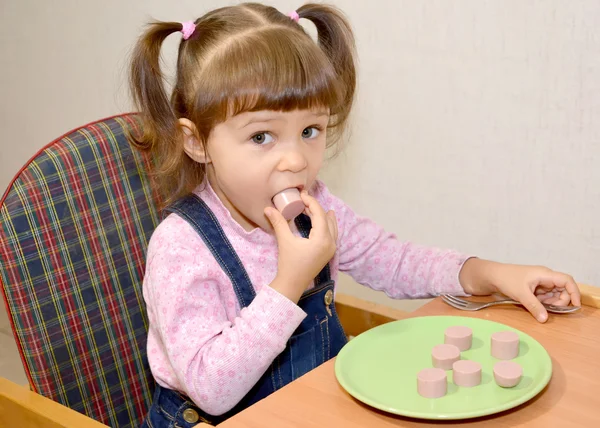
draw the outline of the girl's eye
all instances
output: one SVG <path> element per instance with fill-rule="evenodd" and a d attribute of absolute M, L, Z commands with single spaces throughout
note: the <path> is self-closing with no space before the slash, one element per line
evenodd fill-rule
<path fill-rule="evenodd" d="M 320 133 L 320 129 L 314 126 L 310 127 L 306 127 L 302 132 L 302 137 L 308 139 L 312 139 L 317 137 Z"/>
<path fill-rule="evenodd" d="M 257 134 L 256 134 L 252 137 L 252 141 L 256 144 L 261 145 L 267 144 L 273 141 L 273 137 L 268 133 L 266 132 L 262 132 Z"/>

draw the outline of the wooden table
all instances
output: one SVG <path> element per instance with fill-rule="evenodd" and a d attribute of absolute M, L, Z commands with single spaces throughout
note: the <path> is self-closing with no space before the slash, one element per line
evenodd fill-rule
<path fill-rule="evenodd" d="M 66 427 L 73 428 L 107 428 L 107 426 L 71 409 L 31 391 L 27 388 L 0 377 L 0 428 L 22 428 L 62 428 Z"/>
<path fill-rule="evenodd" d="M 492 416 L 462 421 L 431 422 L 399 417 L 382 412 L 365 405 L 351 397 L 338 383 L 334 374 L 334 359 L 328 362 L 239 414 L 219 425 L 219 428 L 234 428 L 341 427 L 348 428 L 381 427 L 385 428 L 398 427 L 451 426 L 466 425 L 476 427 L 513 427 L 518 426 L 550 428 L 555 427 L 600 427 L 600 309 L 587 306 L 578 313 L 567 315 L 551 315 L 547 323 L 539 324 L 524 309 L 514 306 L 493 307 L 477 312 L 459 311 L 448 306 L 438 298 L 408 316 L 443 315 L 460 315 L 481 318 L 506 324 L 525 332 L 537 340 L 546 348 L 552 359 L 553 375 L 549 385 L 537 397 L 514 409 Z"/>

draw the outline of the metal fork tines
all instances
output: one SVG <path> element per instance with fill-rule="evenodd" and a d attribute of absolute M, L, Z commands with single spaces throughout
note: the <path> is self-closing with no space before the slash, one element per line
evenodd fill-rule
<path fill-rule="evenodd" d="M 510 299 L 506 299 L 488 302 L 473 302 L 462 299 L 458 297 L 445 294 L 441 295 L 441 297 L 444 302 L 451 306 L 461 310 L 474 311 L 480 310 L 492 306 L 503 304 L 511 304 L 524 306 L 520 302 Z M 561 314 L 574 313 L 582 308 L 578 306 L 556 306 L 542 303 L 548 312 Z"/>

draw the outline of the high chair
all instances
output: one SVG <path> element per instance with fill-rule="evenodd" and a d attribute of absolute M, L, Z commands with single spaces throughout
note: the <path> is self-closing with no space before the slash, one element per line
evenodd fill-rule
<path fill-rule="evenodd" d="M 9 186 L 0 203 L 0 276 L 4 300 L 31 391 L 0 378 L 0 426 L 85 427 L 109 426 L 118 427 L 139 426 L 151 402 L 154 384 L 146 358 L 146 336 L 148 324 L 142 296 L 142 282 L 148 241 L 159 220 L 160 197 L 151 184 L 149 159 L 131 148 L 126 139 L 127 132 L 139 132 L 140 120 L 136 114 L 124 114 L 92 123 L 72 131 L 50 143 L 24 165 Z M 351 337 L 380 324 L 403 317 L 403 312 L 337 293 L 336 307 L 347 334 Z"/>

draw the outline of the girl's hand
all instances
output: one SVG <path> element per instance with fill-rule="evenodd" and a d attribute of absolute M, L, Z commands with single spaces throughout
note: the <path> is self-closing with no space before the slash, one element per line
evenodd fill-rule
<path fill-rule="evenodd" d="M 277 239 L 279 252 L 277 276 L 270 286 L 278 291 L 296 303 L 311 282 L 321 270 L 332 258 L 335 252 L 338 232 L 336 218 L 333 211 L 325 212 L 316 199 L 309 195 L 306 191 L 301 191 L 301 197 L 306 206 L 306 212 L 311 219 L 312 227 L 308 239 L 294 235 L 291 231 L 288 223 L 278 211 L 272 207 L 265 208 L 265 213 L 273 228 Z"/>
<path fill-rule="evenodd" d="M 498 292 L 522 303 L 531 314 L 540 322 L 545 322 L 549 316 L 541 302 L 559 306 L 565 306 L 571 303 L 576 306 L 581 306 L 581 299 L 580 292 L 576 283 L 572 277 L 566 274 L 554 271 L 545 267 L 504 264 L 473 258 L 464 263 L 460 276 L 460 282 L 467 293 L 474 295 L 485 295 Z"/>

